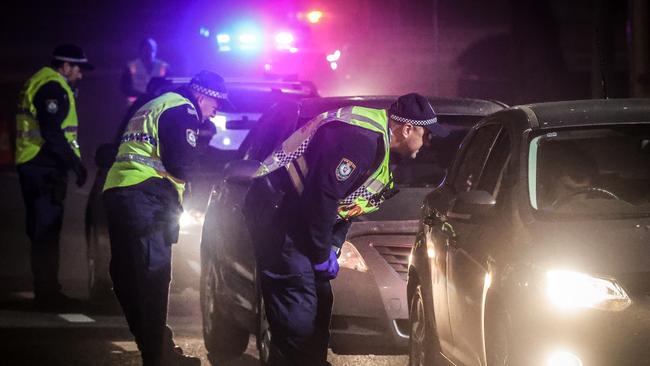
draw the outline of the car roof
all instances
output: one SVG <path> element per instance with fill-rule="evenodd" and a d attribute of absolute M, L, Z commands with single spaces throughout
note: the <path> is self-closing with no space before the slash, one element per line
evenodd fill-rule
<path fill-rule="evenodd" d="M 314 83 L 307 81 L 282 80 L 270 79 L 236 78 L 224 78 L 228 91 L 242 91 L 273 92 L 279 92 L 283 94 L 287 94 L 305 97 L 318 97 L 318 92 Z M 189 84 L 191 77 L 166 77 L 165 79 L 173 86 Z"/>
<path fill-rule="evenodd" d="M 650 99 L 594 99 L 590 100 L 578 100 L 540 103 L 515 106 L 510 110 L 523 110 L 527 115 L 527 119 L 530 128 L 535 129 L 582 126 L 619 123 L 650 122 Z"/>
<path fill-rule="evenodd" d="M 399 97 L 394 95 L 385 95 L 383 96 L 344 96 L 330 97 L 308 98 L 302 100 L 300 107 L 300 118 L 311 118 L 325 111 L 352 105 L 373 108 L 387 108 Z M 428 97 L 429 101 L 438 115 L 460 115 L 485 116 L 506 108 L 508 106 L 498 101 L 464 98 L 452 98 Z"/>

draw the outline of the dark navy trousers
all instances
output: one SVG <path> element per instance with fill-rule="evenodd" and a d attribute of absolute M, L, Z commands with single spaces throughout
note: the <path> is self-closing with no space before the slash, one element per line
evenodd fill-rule
<path fill-rule="evenodd" d="M 103 193 L 103 198 L 108 220 L 111 245 L 111 253 L 110 272 L 114 287 L 114 291 L 121 305 L 131 331 L 142 354 L 143 366 L 159 364 L 162 353 L 173 347 L 173 341 L 166 325 L 169 288 L 171 277 L 171 245 L 178 239 L 178 227 L 171 213 L 177 213 L 180 206 L 149 193 L 143 192 L 133 187 L 111 189 Z"/>
<path fill-rule="evenodd" d="M 333 296 L 329 280 L 319 277 L 314 271 L 304 248 L 290 235 L 292 222 L 290 211 L 284 207 L 277 212 L 271 208 L 272 204 L 266 201 L 270 196 L 263 190 L 257 191 L 259 187 L 254 187 L 247 200 L 245 213 L 255 247 L 258 270 L 267 318 L 271 332 L 270 366 L 318 366 L 327 365 L 327 352 L 330 335 L 329 330 L 333 300 Z"/>
<path fill-rule="evenodd" d="M 33 276 L 33 284 L 35 296 L 47 296 L 60 291 L 61 287 L 58 280 L 59 262 L 59 244 L 64 212 L 64 202 L 67 186 L 67 171 L 56 168 L 34 165 L 27 163 L 17 166 L 21 188 L 26 210 L 26 231 L 31 243 L 31 268 Z"/>
<path fill-rule="evenodd" d="M 333 299 L 330 281 L 319 277 L 314 272 L 309 258 L 297 248 L 292 239 L 287 236 L 282 245 L 269 252 L 262 250 L 265 254 L 258 256 L 258 263 L 265 308 L 271 331 L 271 365 L 285 365 L 289 366 L 310 365 L 318 366 L 327 365 L 327 353 L 330 334 L 329 329 Z M 260 245 L 269 244 L 268 240 Z"/>

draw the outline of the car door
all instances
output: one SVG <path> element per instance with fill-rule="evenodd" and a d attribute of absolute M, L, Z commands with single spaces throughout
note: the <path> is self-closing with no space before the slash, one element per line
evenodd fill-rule
<path fill-rule="evenodd" d="M 491 224 L 492 220 L 473 220 L 463 215 L 455 214 L 452 209 L 448 214 L 448 224 L 454 228 L 454 237 L 448 241 L 447 262 L 448 297 L 450 313 L 450 324 L 454 341 L 454 359 L 464 365 L 485 365 L 485 357 L 483 341 L 483 317 L 484 299 L 491 282 L 489 267 L 491 259 L 488 255 L 488 244 L 485 240 L 486 226 Z M 460 169 L 456 187 L 457 194 L 468 190 L 481 190 L 496 196 L 503 176 L 504 168 L 509 160 L 511 148 L 509 135 L 506 128 L 498 123 L 483 126 L 484 132 L 481 139 L 468 148 L 465 169 Z"/>

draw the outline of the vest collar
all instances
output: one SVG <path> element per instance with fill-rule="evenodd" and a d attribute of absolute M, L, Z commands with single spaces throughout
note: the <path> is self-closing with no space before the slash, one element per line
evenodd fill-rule
<path fill-rule="evenodd" d="M 196 111 L 199 119 L 199 122 L 203 122 L 203 117 L 197 101 L 195 96 L 194 95 L 187 87 L 183 86 L 183 87 L 178 88 L 175 92 L 181 95 L 189 100 L 195 108 Z"/>

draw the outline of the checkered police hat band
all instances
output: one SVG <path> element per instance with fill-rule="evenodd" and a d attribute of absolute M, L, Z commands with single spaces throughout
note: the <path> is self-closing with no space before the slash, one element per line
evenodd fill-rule
<path fill-rule="evenodd" d="M 419 126 L 425 126 L 437 123 L 437 117 L 425 120 L 416 120 L 410 119 L 403 117 L 398 116 L 394 114 L 391 114 L 391 119 L 401 123 L 408 123 L 412 125 Z"/>
<path fill-rule="evenodd" d="M 189 85 L 191 89 L 202 94 L 204 94 L 211 97 L 221 99 L 227 99 L 227 93 L 222 93 L 199 85 L 194 83 L 193 83 Z"/>
<path fill-rule="evenodd" d="M 76 63 L 84 63 L 88 62 L 88 59 L 86 58 L 79 58 L 60 56 L 54 56 L 53 58 L 60 61 Z"/>

